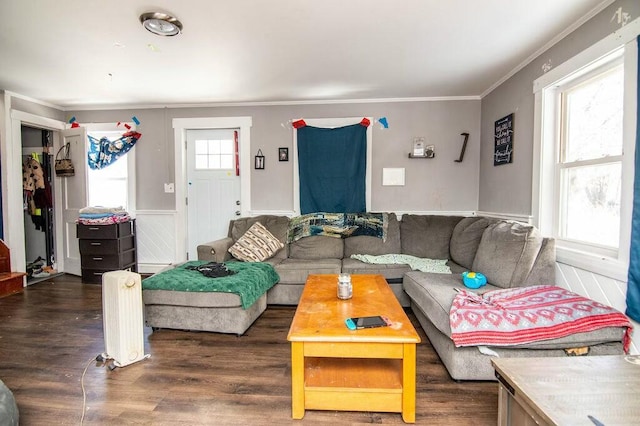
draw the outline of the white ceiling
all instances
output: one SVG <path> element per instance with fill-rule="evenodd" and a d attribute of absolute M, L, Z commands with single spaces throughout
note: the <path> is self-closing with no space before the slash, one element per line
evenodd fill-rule
<path fill-rule="evenodd" d="M 291 0 L 158 0 L 152 3 L 142 0 L 0 0 L 0 88 L 66 108 L 94 106 L 299 101 L 467 96 L 479 96 L 575 22 L 602 4 L 604 0 Z M 143 29 L 138 20 L 140 13 L 163 10 L 177 17 L 185 25 L 182 35 L 160 38 Z"/>

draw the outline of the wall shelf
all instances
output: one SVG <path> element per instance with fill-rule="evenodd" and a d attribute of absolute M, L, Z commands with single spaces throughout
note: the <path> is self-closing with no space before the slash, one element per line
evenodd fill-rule
<path fill-rule="evenodd" d="M 421 158 L 428 159 L 432 159 L 435 157 L 435 153 L 434 152 L 430 155 L 415 156 L 411 153 L 408 154 L 408 158 L 415 159 L 423 159 Z"/>

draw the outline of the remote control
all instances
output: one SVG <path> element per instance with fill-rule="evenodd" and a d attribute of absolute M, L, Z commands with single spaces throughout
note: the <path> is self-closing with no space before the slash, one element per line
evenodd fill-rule
<path fill-rule="evenodd" d="M 345 321 L 345 323 L 348 329 L 352 330 L 356 330 L 356 325 L 352 319 L 351 318 L 347 318 Z"/>

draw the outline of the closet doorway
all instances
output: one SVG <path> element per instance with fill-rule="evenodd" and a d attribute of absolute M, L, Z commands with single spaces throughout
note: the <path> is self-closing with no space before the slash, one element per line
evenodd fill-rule
<path fill-rule="evenodd" d="M 27 274 L 27 284 L 32 284 L 58 274 L 56 267 L 54 197 L 54 171 L 53 134 L 51 130 L 39 129 L 23 125 L 21 129 L 22 149 L 22 178 L 25 250 L 25 270 Z"/>

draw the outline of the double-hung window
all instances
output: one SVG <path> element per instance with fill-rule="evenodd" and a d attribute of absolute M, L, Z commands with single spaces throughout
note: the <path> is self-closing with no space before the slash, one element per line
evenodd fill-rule
<path fill-rule="evenodd" d="M 630 234 L 630 221 L 633 179 L 633 159 L 635 139 L 636 71 L 636 40 L 629 37 L 625 44 L 619 35 L 603 40 L 540 78 L 534 82 L 535 112 L 533 201 L 534 223 L 546 234 L 556 238 L 558 261 L 620 280 L 626 280 Z"/>
<path fill-rule="evenodd" d="M 96 170 L 87 167 L 87 186 L 88 204 L 92 206 L 115 207 L 122 207 L 131 214 L 135 213 L 136 206 L 135 185 L 135 147 L 109 166 Z M 124 130 L 115 124 L 87 124 L 87 133 L 98 140 L 104 137 L 114 141 L 123 135 Z"/>
<path fill-rule="evenodd" d="M 558 132 L 559 138 L 556 167 L 554 175 L 557 201 L 555 232 L 557 237 L 568 243 L 587 244 L 614 257 L 619 245 L 622 165 L 624 72 L 620 59 L 611 61 L 579 78 L 561 85 L 556 89 L 558 96 L 560 115 Z"/>

